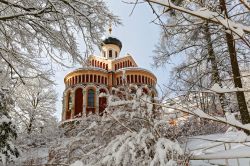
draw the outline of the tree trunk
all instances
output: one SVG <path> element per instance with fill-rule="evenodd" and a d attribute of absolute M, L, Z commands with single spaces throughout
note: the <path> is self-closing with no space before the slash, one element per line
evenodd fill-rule
<path fill-rule="evenodd" d="M 206 23 L 204 27 L 205 33 L 205 38 L 207 42 L 207 47 L 209 59 L 211 61 L 212 73 L 212 84 L 215 83 L 219 84 L 220 86 L 221 87 L 222 87 L 222 83 L 219 75 L 219 72 L 217 64 L 216 58 L 213 47 L 212 43 L 211 34 L 210 32 L 208 23 Z M 219 96 L 221 107 L 224 113 L 225 113 L 225 94 L 220 94 Z"/>
<path fill-rule="evenodd" d="M 33 118 L 31 118 L 29 122 L 29 124 L 27 130 L 27 134 L 29 134 L 30 135 L 32 131 L 33 123 Z"/>
<path fill-rule="evenodd" d="M 234 39 L 232 34 L 226 33 L 226 39 L 228 47 L 230 58 L 232 70 L 235 87 L 242 88 L 241 76 L 237 59 L 237 55 L 236 52 Z M 237 99 L 238 103 L 239 111 L 240 111 L 241 119 L 242 123 L 245 124 L 250 123 L 250 118 L 247 106 L 245 99 L 244 92 L 236 92 Z M 228 18 L 227 7 L 226 9 L 226 4 L 225 0 L 220 0 L 221 13 L 225 14 L 226 18 Z M 248 134 L 250 134 L 250 131 L 247 131 Z"/>

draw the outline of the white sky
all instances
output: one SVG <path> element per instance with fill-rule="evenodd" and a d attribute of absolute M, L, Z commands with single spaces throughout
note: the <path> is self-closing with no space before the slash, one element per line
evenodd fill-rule
<path fill-rule="evenodd" d="M 115 15 L 119 16 L 122 21 L 122 26 L 117 27 L 113 27 L 112 36 L 115 36 L 122 42 L 123 46 L 120 56 L 122 56 L 128 53 L 133 56 L 138 66 L 152 71 L 156 76 L 158 80 L 158 83 L 161 87 L 163 83 L 167 83 L 169 77 L 170 67 L 163 68 L 157 69 L 153 69 L 151 66 L 153 51 L 156 45 L 159 40 L 159 35 L 160 31 L 159 27 L 151 22 L 154 18 L 154 16 L 150 8 L 147 4 L 141 4 L 136 7 L 132 15 L 129 16 L 134 5 L 125 4 L 120 0 L 105 0 L 110 8 L 110 9 Z M 62 101 L 61 101 L 64 89 L 64 84 L 63 79 L 66 74 L 75 69 L 67 69 L 63 71 L 58 69 L 55 80 L 56 80 L 56 88 L 58 95 L 58 101 L 56 106 L 57 110 L 56 115 L 61 121 L 62 104 Z M 95 55 L 99 55 L 99 50 L 95 50 Z"/>

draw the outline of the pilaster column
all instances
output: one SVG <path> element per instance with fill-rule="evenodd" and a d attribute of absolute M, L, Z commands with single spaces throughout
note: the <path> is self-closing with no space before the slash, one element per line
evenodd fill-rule
<path fill-rule="evenodd" d="M 67 99 L 66 100 L 67 94 L 66 96 L 64 92 L 63 94 L 63 98 L 62 103 L 63 108 L 62 106 L 62 121 L 66 119 L 66 107 L 67 101 L 66 103 Z"/>
<path fill-rule="evenodd" d="M 86 117 L 86 112 L 87 100 L 86 89 L 83 89 L 83 104 L 82 113 L 82 117 Z"/>
<path fill-rule="evenodd" d="M 100 90 L 96 89 L 96 94 L 95 92 L 96 96 L 95 94 L 95 100 L 96 102 L 95 101 L 96 105 L 96 109 L 95 110 L 97 115 L 99 115 L 99 91 Z"/>
<path fill-rule="evenodd" d="M 71 92 L 72 96 L 72 101 L 71 114 L 71 119 L 75 118 L 74 117 L 75 111 L 75 92 L 74 90 L 72 94 Z"/>

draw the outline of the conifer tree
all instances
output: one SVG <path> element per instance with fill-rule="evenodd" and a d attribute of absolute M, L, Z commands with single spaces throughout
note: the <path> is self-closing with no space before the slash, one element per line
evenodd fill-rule
<path fill-rule="evenodd" d="M 13 159 L 11 158 L 18 157 L 19 155 L 19 153 L 16 147 L 12 144 L 12 140 L 15 139 L 16 139 L 17 135 L 15 126 L 11 120 L 11 119 L 8 113 L 9 109 L 9 107 L 8 109 L 10 99 L 8 97 L 8 91 L 4 89 L 1 88 L 0 91 L 0 159 L 1 159 L 4 166 L 7 164 L 8 160 Z"/>

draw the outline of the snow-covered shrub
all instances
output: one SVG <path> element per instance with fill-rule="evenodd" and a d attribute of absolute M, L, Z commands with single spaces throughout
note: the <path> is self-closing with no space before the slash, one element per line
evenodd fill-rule
<path fill-rule="evenodd" d="M 63 128 L 65 131 L 65 136 L 59 139 L 55 145 L 50 148 L 49 155 L 49 159 L 48 163 L 58 164 L 63 163 L 72 164 L 81 160 L 84 165 L 153 165 L 185 165 L 188 159 L 188 155 L 184 154 L 178 142 L 172 138 L 170 139 L 164 135 L 167 130 L 171 126 L 159 116 L 155 116 L 153 104 L 151 103 L 152 99 L 142 91 L 142 87 L 136 87 L 135 93 L 130 93 L 129 87 L 123 87 L 119 88 L 113 89 L 113 94 L 108 96 L 108 106 L 105 111 L 103 116 L 91 115 L 87 117 L 83 117 L 67 123 L 62 124 Z M 158 131 L 159 125 L 154 124 L 161 124 L 161 132 Z"/>
<path fill-rule="evenodd" d="M 103 157 L 101 161 L 101 165 L 106 165 L 110 166 L 114 165 L 125 165 L 123 166 L 132 165 L 146 165 L 155 166 L 160 165 L 169 166 L 178 165 L 177 163 L 178 161 L 180 165 L 184 163 L 181 160 L 182 157 L 184 159 L 183 155 L 183 151 L 177 142 L 174 142 L 168 139 L 164 138 L 158 138 L 153 135 L 148 129 L 143 128 L 140 132 L 126 132 L 125 134 L 117 136 L 114 140 L 111 141 L 105 149 Z"/>

